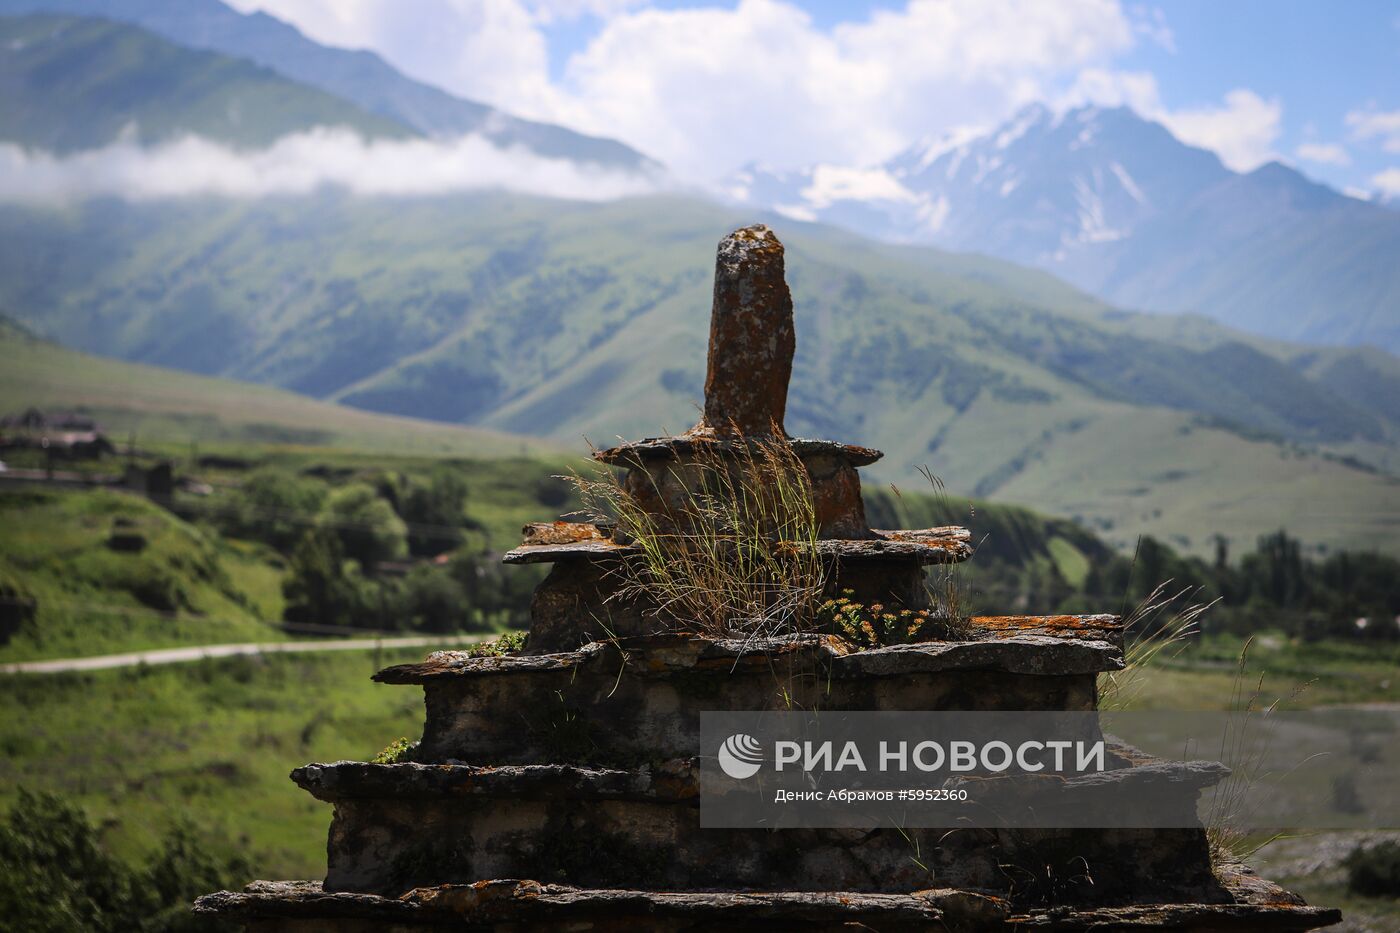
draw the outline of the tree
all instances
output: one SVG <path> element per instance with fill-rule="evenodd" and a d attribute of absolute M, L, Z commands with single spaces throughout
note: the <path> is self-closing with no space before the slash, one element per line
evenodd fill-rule
<path fill-rule="evenodd" d="M 151 861 L 137 866 L 118 859 L 101 845 L 99 834 L 82 810 L 51 794 L 34 794 L 21 790 L 4 823 L 0 823 L 0 914 L 7 928 L 35 933 L 68 933 L 79 930 L 100 933 L 192 933 L 196 930 L 234 930 L 228 923 L 212 924 L 190 913 L 189 904 L 199 894 L 233 886 L 249 874 L 249 866 L 239 857 L 218 857 L 202 847 L 189 827 L 178 827 L 167 832 Z"/>
<path fill-rule="evenodd" d="M 512 625 L 528 625 L 534 590 L 543 578 L 542 568 L 537 565 L 522 567 L 503 567 L 499 555 L 486 552 L 472 554 L 459 551 L 450 562 L 447 570 L 465 593 L 467 605 L 479 612 L 484 619 Z"/>
<path fill-rule="evenodd" d="M 229 535 L 264 541 L 285 554 L 294 547 L 320 510 L 326 498 L 326 487 L 320 482 L 299 477 L 277 469 L 263 469 L 250 476 L 235 493 L 236 499 L 222 529 Z"/>
<path fill-rule="evenodd" d="M 291 556 L 289 574 L 282 586 L 287 605 L 284 614 L 289 621 L 324 625 L 353 626 L 373 625 L 377 614 L 374 607 L 377 600 L 373 585 L 363 579 L 355 565 L 347 561 L 341 548 L 339 535 L 329 529 L 317 528 L 306 533 Z"/>
<path fill-rule="evenodd" d="M 466 521 L 464 511 L 468 493 L 466 484 L 457 471 L 439 468 L 432 473 L 426 482 L 413 481 L 401 499 L 400 513 L 409 526 L 408 546 L 411 554 L 433 556 L 458 547 L 463 541 L 462 527 Z"/>
<path fill-rule="evenodd" d="M 402 595 L 403 613 L 410 621 L 411 628 L 440 633 L 486 628 L 485 623 L 473 609 L 461 584 L 444 568 L 425 565 L 414 567 L 405 580 Z"/>
<path fill-rule="evenodd" d="M 338 539 L 345 556 L 357 561 L 366 572 L 372 572 L 378 562 L 403 557 L 406 553 L 406 526 L 387 501 L 379 497 L 374 488 L 357 482 L 331 492 L 318 519 L 318 525 L 332 532 Z"/>
<path fill-rule="evenodd" d="M 1271 605 L 1284 608 L 1300 607 L 1308 590 L 1300 544 L 1297 539 L 1290 538 L 1285 531 L 1281 531 L 1260 538 L 1255 553 L 1247 556 L 1242 562 L 1242 567 L 1250 579 L 1253 593 Z"/>

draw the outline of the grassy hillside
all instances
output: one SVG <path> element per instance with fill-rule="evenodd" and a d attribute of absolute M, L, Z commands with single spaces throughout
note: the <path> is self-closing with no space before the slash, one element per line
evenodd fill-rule
<path fill-rule="evenodd" d="M 278 655 L 79 675 L 13 676 L 0 679 L 0 695 L 9 714 L 0 730 L 0 803 L 11 803 L 20 788 L 54 791 L 82 804 L 106 827 L 105 840 L 124 856 L 150 850 L 166 827 L 183 819 L 195 825 L 203 844 L 253 854 L 261 877 L 316 878 L 323 876 L 329 810 L 287 780 L 288 770 L 307 762 L 370 758 L 394 738 L 421 733 L 422 700 L 420 691 L 388 688 L 369 682 L 377 661 L 384 665 L 421 659 L 427 649 L 319 655 Z"/>
<path fill-rule="evenodd" d="M 240 202 L 188 200 L 146 206 L 96 201 L 60 210 L 0 211 L 0 304 L 40 331 L 91 351 L 280 386 L 359 407 L 555 438 L 570 445 L 681 430 L 694 421 L 703 375 L 714 243 L 747 216 L 697 202 L 650 198 L 590 206 L 497 193 L 428 200 L 352 199 L 327 194 L 310 198 Z M 870 444 L 888 451 L 871 475 L 906 484 L 926 462 L 957 492 L 1078 517 L 1125 549 L 1146 532 L 1201 553 L 1217 531 L 1244 545 L 1283 522 L 1307 541 L 1332 547 L 1395 547 L 1400 501 L 1394 479 L 1328 453 L 1386 460 L 1400 431 L 1393 405 L 1377 401 L 1370 387 L 1396 378 L 1400 363 L 1378 354 L 1373 377 L 1349 384 L 1337 364 L 1304 365 L 1284 351 L 1220 329 L 1208 343 L 1155 332 L 1045 276 L 992 260 L 876 244 L 825 228 L 774 221 L 788 246 L 788 273 L 797 305 L 798 355 L 787 424 L 792 431 Z"/>
<path fill-rule="evenodd" d="M 1114 310 L 1101 310 L 1092 315 L 1102 327 L 1131 336 L 1171 342 L 1202 352 L 1217 352 L 1223 348 L 1243 344 L 1291 368 L 1311 382 L 1320 385 L 1355 408 L 1385 423 L 1400 424 L 1400 358 L 1376 347 L 1306 346 L 1250 335 L 1244 335 L 1199 315 L 1155 315 L 1129 314 Z M 1400 447 L 1389 441 L 1378 442 L 1363 436 L 1330 443 L 1325 448 L 1339 455 L 1353 457 L 1392 474 L 1400 473 Z"/>
<path fill-rule="evenodd" d="M 976 549 L 973 559 L 957 569 L 969 612 L 995 614 L 1012 612 L 1049 611 L 1045 606 L 1031 606 L 1027 599 L 1041 575 L 1054 574 L 1076 589 L 1082 588 L 1091 565 L 1105 566 L 1116 554 L 1106 541 L 1070 520 L 1050 517 L 1017 506 L 930 494 L 917 488 L 873 487 L 863 492 L 870 525 L 879 528 L 922 528 L 953 524 L 969 528 Z M 1119 611 L 1111 594 L 1089 593 L 1073 609 L 1096 612 Z"/>
<path fill-rule="evenodd" d="M 216 447 L 228 456 L 206 467 L 180 462 L 179 470 L 214 485 L 209 496 L 176 495 L 177 516 L 128 491 L 0 486 L 0 599 L 31 606 L 28 615 L 9 613 L 13 626 L 0 625 L 0 661 L 17 661 L 235 641 L 280 639 L 284 607 L 283 585 L 290 575 L 295 542 L 325 519 L 321 504 L 283 505 L 272 512 L 246 489 L 272 474 L 298 484 L 310 503 L 337 489 L 357 484 L 392 490 L 402 507 L 407 491 L 446 470 L 464 482 L 462 553 L 485 553 L 483 571 L 499 574 L 518 590 L 522 609 L 538 574 L 521 567 L 498 567 L 498 554 L 516 545 L 525 522 L 553 519 L 577 507 L 558 475 L 570 467 L 566 460 L 507 458 L 473 460 L 281 446 Z M 876 527 L 923 527 L 954 522 L 970 526 L 979 544 L 977 556 L 962 572 L 970 607 L 980 612 L 1021 610 L 1039 575 L 1054 573 L 1078 589 L 1090 564 L 1106 565 L 1113 552 L 1103 541 L 1067 520 L 1048 518 L 1025 509 L 903 492 L 899 496 L 878 486 L 867 491 L 868 516 Z M 372 619 L 379 629 L 409 625 L 392 610 L 381 610 Z M 1098 595 L 1083 608 L 1106 611 L 1117 604 Z M 120 546 L 119 538 L 139 537 L 139 549 Z"/>
<path fill-rule="evenodd" d="M 566 485 L 553 477 L 569 468 L 565 459 L 414 457 L 323 448 L 247 445 L 215 448 L 214 466 L 178 462 L 178 470 L 214 485 L 208 496 L 175 495 L 175 514 L 129 491 L 0 484 L 0 661 L 11 662 L 240 641 L 281 640 L 285 584 L 294 572 L 298 540 L 331 520 L 325 501 L 337 489 L 368 486 L 398 500 L 398 506 L 410 519 L 414 514 L 402 500 L 444 472 L 460 479 L 464 496 L 457 515 L 437 519 L 462 528 L 460 537 L 443 548 L 449 555 L 480 562 L 479 577 L 500 578 L 515 596 L 491 597 L 481 585 L 471 593 L 425 584 L 464 629 L 480 628 L 472 599 L 509 598 L 522 615 L 540 568 L 502 568 L 498 554 L 519 543 L 520 529 L 527 521 L 551 519 L 573 508 Z M 361 626 L 414 632 L 413 604 L 392 574 L 381 601 Z M 250 486 L 267 490 L 270 476 L 303 493 L 301 499 L 275 501 L 247 491 Z M 419 556 L 412 568 L 434 575 L 453 571 Z M 440 534 L 442 525 L 421 527 Z"/>
<path fill-rule="evenodd" d="M 295 82 L 245 60 L 180 47 L 139 28 L 102 19 L 44 15 L 0 17 L 0 139 L 58 153 L 104 146 L 132 126 L 140 142 L 153 143 L 189 133 L 241 146 L 263 146 L 288 133 L 319 126 L 344 126 L 370 137 L 409 137 L 417 134 L 402 122 L 370 113 L 345 100 Z"/>
<path fill-rule="evenodd" d="M 89 492 L 0 489 L 0 590 L 6 614 L 17 626 L 0 638 L 0 659 L 11 661 L 110 653 L 151 648 L 242 641 L 278 640 L 284 636 L 268 620 L 279 620 L 282 612 L 282 561 L 266 547 L 226 541 L 210 530 L 194 527 L 140 497 L 112 491 Z M 32 605 L 32 618 L 20 618 L 16 603 Z"/>
<path fill-rule="evenodd" d="M 421 455 L 504 456 L 553 453 L 562 446 L 490 430 L 377 414 L 312 399 L 283 390 L 98 357 L 64 348 L 38 337 L 0 316 L 0 412 L 7 414 L 33 406 L 43 409 L 80 409 L 94 416 L 120 443 L 133 435 L 139 446 L 172 445 L 187 453 L 189 444 L 238 446 L 249 443 L 275 443 Z"/>

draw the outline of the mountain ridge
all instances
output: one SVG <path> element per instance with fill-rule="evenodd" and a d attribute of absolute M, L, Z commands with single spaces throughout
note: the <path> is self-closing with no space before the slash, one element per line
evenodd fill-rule
<path fill-rule="evenodd" d="M 543 156 L 642 172 L 661 171 L 658 163 L 617 140 L 591 136 L 551 124 L 522 119 L 482 103 L 461 98 L 403 75 L 372 51 L 334 48 L 314 42 L 288 23 L 263 12 L 241 13 L 218 0 L 0 0 L 0 13 L 48 12 L 100 17 L 134 23 L 177 44 L 245 58 L 292 79 L 349 101 L 369 112 L 401 122 L 430 137 L 453 137 L 476 132 L 502 148 L 518 145 Z"/>
<path fill-rule="evenodd" d="M 335 444 L 352 449 L 406 452 L 423 455 L 536 456 L 561 457 L 565 450 L 545 441 L 481 429 L 363 411 L 304 397 L 277 388 L 236 382 L 91 355 L 48 341 L 4 313 L 0 313 L 0 395 L 6 406 L 1 415 L 25 407 L 76 409 L 89 414 L 115 435 L 139 437 L 142 441 L 172 444 L 254 442 L 322 445 Z"/>
<path fill-rule="evenodd" d="M 303 86 L 254 63 L 207 51 L 187 49 L 134 26 L 100 18 L 32 14 L 16 17 L 0 16 L 0 137 L 58 154 L 101 147 L 127 135 L 146 145 L 190 134 L 246 148 L 267 146 L 284 135 L 316 126 L 346 127 L 367 138 L 409 138 L 419 134 L 400 122 L 366 112 L 355 105 L 314 88 Z"/>
<path fill-rule="evenodd" d="M 971 138 L 924 141 L 861 175 L 835 165 L 780 173 L 748 167 L 729 186 L 738 203 L 772 207 L 790 216 L 838 224 L 876 238 L 982 253 L 1042 268 L 1114 304 L 1159 312 L 1199 312 L 1242 330 L 1296 341 L 1400 348 L 1400 270 L 1384 257 L 1400 253 L 1400 213 L 1337 193 L 1276 162 L 1243 174 L 1228 170 L 1213 153 L 1181 143 L 1166 128 L 1125 108 L 1082 107 L 1060 112 L 1033 104 L 990 133 Z"/>
<path fill-rule="evenodd" d="M 1169 333 L 1170 320 L 1118 311 L 1036 272 L 1002 262 L 872 242 L 844 232 L 673 197 L 647 197 L 593 205 L 487 191 L 440 198 L 356 198 L 327 192 L 313 196 L 252 201 L 193 199 L 159 203 L 89 202 L 75 209 L 13 208 L 0 212 L 0 302 L 29 327 L 91 352 L 284 387 L 373 411 L 429 417 L 577 444 L 681 430 L 694 421 L 703 379 L 714 243 L 728 229 L 761 218 L 775 227 L 786 244 L 799 344 L 789 405 L 789 430 L 885 448 L 872 477 L 908 484 L 927 463 L 958 493 L 992 496 L 1081 521 L 1125 549 L 1143 532 L 1200 553 L 1215 530 L 1230 530 L 1242 546 L 1282 523 L 1331 546 L 1376 547 L 1388 537 L 1397 480 L 1369 465 L 1392 465 L 1400 425 L 1382 390 L 1400 379 L 1400 359 L 1375 354 L 1370 375 L 1352 363 L 1359 351 L 1274 344 L 1199 321 L 1182 337 Z"/>

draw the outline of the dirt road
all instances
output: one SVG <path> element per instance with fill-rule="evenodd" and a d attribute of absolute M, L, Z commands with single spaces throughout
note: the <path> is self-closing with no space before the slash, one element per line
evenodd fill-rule
<path fill-rule="evenodd" d="M 189 662 L 202 659 L 287 652 L 337 651 L 424 646 L 442 646 L 468 644 L 496 637 L 495 635 L 419 636 L 380 638 L 329 639 L 260 643 L 221 644 L 145 651 L 99 656 L 35 661 L 0 664 L 0 673 L 7 674 L 72 672 L 118 668 L 142 664 L 153 665 Z"/>

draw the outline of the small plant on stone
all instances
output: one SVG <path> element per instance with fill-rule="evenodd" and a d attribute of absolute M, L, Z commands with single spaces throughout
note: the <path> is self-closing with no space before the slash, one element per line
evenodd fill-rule
<path fill-rule="evenodd" d="M 378 764 L 394 764 L 410 760 L 411 753 L 418 747 L 418 742 L 411 742 L 405 737 L 401 737 L 388 744 L 384 749 L 371 759 L 371 763 Z"/>
<path fill-rule="evenodd" d="M 817 619 L 824 627 L 831 626 L 851 643 L 872 648 L 911 643 L 926 640 L 925 629 L 931 618 L 929 610 L 893 609 L 877 603 L 868 606 L 854 601 L 854 590 L 843 590 L 840 597 L 826 601 L 818 609 Z"/>
<path fill-rule="evenodd" d="M 515 653 L 525 649 L 528 639 L 528 631 L 522 630 L 504 632 L 497 640 L 496 644 L 503 653 Z"/>
<path fill-rule="evenodd" d="M 527 641 L 528 631 L 511 631 L 504 633 L 495 640 L 478 643 L 470 647 L 467 651 L 468 657 L 498 657 L 516 653 L 524 649 Z"/>

